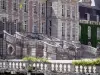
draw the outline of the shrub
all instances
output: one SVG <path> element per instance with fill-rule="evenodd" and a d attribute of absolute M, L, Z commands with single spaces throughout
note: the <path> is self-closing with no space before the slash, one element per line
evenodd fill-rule
<path fill-rule="evenodd" d="M 46 62 L 44 63 L 50 63 L 46 58 L 42 58 L 29 56 L 27 56 L 22 59 L 22 60 L 34 62 L 44 62 L 42 63 Z"/>
<path fill-rule="evenodd" d="M 85 60 L 87 59 L 83 60 L 85 59 L 81 60 L 76 60 L 72 61 L 73 66 L 74 65 L 81 66 L 79 65 L 85 66 L 89 66 L 100 65 L 100 58 L 98 58 L 94 60 L 93 59 L 89 59 Z"/>
<path fill-rule="evenodd" d="M 32 66 L 32 63 L 30 62 L 39 62 L 46 63 L 50 63 L 46 58 L 42 58 L 29 56 L 24 57 L 22 60 L 27 61 L 28 61 L 28 68 L 27 68 L 30 73 L 32 70 L 37 70 L 39 68 Z"/>

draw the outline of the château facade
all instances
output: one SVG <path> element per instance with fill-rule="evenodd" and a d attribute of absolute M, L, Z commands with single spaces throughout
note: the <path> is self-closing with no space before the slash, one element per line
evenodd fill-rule
<path fill-rule="evenodd" d="M 76 59 L 81 57 L 82 55 L 82 51 L 80 51 L 80 45 L 74 43 L 79 43 L 79 9 L 78 0 L 48 0 L 44 1 L 38 0 L 0 0 L 1 5 L 0 8 L 1 11 L 0 12 L 1 26 L 4 26 L 4 29 L 1 30 L 3 35 L 3 39 L 1 36 L 1 41 L 3 41 L 0 46 L 3 47 L 0 49 L 1 53 L 1 56 L 6 58 L 8 57 L 4 55 L 8 55 L 10 59 L 11 58 L 21 58 L 27 55 L 29 55 L 39 57 L 44 57 L 52 59 Z M 5 24 L 9 22 L 11 23 L 7 24 Z M 13 33 L 13 34 L 11 33 L 12 31 Z M 13 27 L 14 25 L 14 29 Z"/>

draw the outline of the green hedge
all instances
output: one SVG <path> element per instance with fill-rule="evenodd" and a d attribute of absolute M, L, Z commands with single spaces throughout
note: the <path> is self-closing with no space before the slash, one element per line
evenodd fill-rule
<path fill-rule="evenodd" d="M 45 62 L 50 63 L 46 58 L 42 58 L 29 56 L 27 56 L 22 59 L 22 60 L 35 62 L 44 62 L 47 63 Z"/>
<path fill-rule="evenodd" d="M 73 60 L 72 63 L 74 65 L 81 66 L 79 65 L 86 66 L 93 66 L 100 65 L 100 58 L 96 58 L 98 59 L 91 59 L 79 60 Z"/>

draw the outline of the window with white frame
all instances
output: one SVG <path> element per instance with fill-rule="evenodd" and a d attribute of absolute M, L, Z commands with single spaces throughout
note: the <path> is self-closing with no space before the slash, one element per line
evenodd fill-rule
<path fill-rule="evenodd" d="M 81 39 L 81 25 L 79 25 L 79 36 Z"/>
<path fill-rule="evenodd" d="M 100 40 L 100 27 L 97 27 L 97 39 Z"/>
<path fill-rule="evenodd" d="M 92 27 L 88 26 L 88 39 L 91 39 L 91 28 Z"/>

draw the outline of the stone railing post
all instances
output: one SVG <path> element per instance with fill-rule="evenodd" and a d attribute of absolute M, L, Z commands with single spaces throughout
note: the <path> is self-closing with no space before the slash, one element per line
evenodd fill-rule
<path fill-rule="evenodd" d="M 51 70 L 51 63 L 48 63 L 47 66 L 47 68 L 50 72 Z"/>
<path fill-rule="evenodd" d="M 97 65 L 96 68 L 96 73 L 99 75 L 100 75 L 100 65 Z"/>
<path fill-rule="evenodd" d="M 71 64 L 70 65 L 70 71 L 71 75 L 73 75 L 75 72 L 75 66 Z"/>
<path fill-rule="evenodd" d="M 28 70 L 29 65 L 28 61 L 25 61 L 26 69 Z"/>
<path fill-rule="evenodd" d="M 8 69 L 9 67 L 9 61 L 7 60 L 3 61 L 5 62 L 5 68 Z"/>

